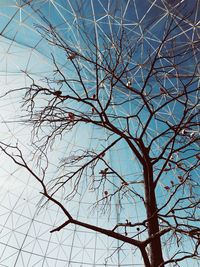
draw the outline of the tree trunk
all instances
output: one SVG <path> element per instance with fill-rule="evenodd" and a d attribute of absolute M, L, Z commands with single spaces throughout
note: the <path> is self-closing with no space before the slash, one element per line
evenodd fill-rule
<path fill-rule="evenodd" d="M 150 263 L 148 255 L 146 251 L 145 247 L 141 248 L 140 249 L 142 256 L 145 266 L 146 267 L 151 267 L 151 263 Z"/>
<path fill-rule="evenodd" d="M 144 176 L 145 196 L 147 218 L 148 220 L 149 218 L 148 225 L 148 231 L 149 237 L 151 237 L 155 236 L 155 234 L 159 232 L 159 225 L 157 213 L 156 214 L 157 208 L 155 193 L 155 190 L 153 180 L 153 171 L 151 163 L 149 159 L 150 158 L 145 158 L 146 166 L 144 169 Z M 163 259 L 161 243 L 160 237 L 159 236 L 151 240 L 150 247 L 150 254 L 149 256 L 151 264 L 152 267 L 158 267 L 162 262 L 163 264 Z"/>

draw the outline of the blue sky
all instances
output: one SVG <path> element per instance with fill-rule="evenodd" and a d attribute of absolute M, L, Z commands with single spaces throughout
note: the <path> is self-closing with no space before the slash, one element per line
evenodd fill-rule
<path fill-rule="evenodd" d="M 112 45 L 112 40 L 117 41 L 123 23 L 126 34 L 127 41 L 137 48 L 130 59 L 130 65 L 133 69 L 124 78 L 124 84 L 130 79 L 137 90 L 141 90 L 149 67 L 148 58 L 154 55 L 166 28 L 170 7 L 173 13 L 180 1 L 173 1 L 173 5 L 166 5 L 166 1 L 110 1 L 106 0 L 88 1 L 66 1 L 62 0 L 50 1 L 35 0 L 29 6 L 27 1 L 13 1 L 0 1 L 1 59 L 1 85 L 4 91 L 29 85 L 31 81 L 26 74 L 30 75 L 42 85 L 46 86 L 44 77 L 51 77 L 55 67 L 52 62 L 53 54 L 58 65 L 66 75 L 76 78 L 71 63 L 67 61 L 66 51 L 50 44 L 45 38 L 42 26 L 46 26 L 50 22 L 70 48 L 86 56 L 90 47 L 92 52 L 95 47 L 87 43 L 87 36 L 93 40 L 96 35 L 99 50 L 104 54 L 104 45 Z M 75 226 L 69 226 L 59 233 L 49 234 L 52 227 L 63 223 L 65 218 L 61 211 L 54 205 L 50 203 L 46 208 L 39 209 L 40 188 L 36 181 L 27 173 L 6 160 L 6 164 L 1 171 L 3 182 L 1 186 L 2 197 L 1 204 L 2 231 L 0 238 L 2 253 L 0 257 L 2 266 L 58 266 L 76 267 L 81 266 L 138 266 L 142 266 L 140 255 L 132 247 L 125 245 L 118 251 L 112 254 L 121 243 Z M 101 205 L 92 213 L 91 202 L 102 197 L 102 193 L 98 194 L 90 189 L 95 186 L 93 174 L 89 171 L 84 176 L 79 193 L 70 203 L 65 201 L 65 192 L 61 190 L 58 196 L 74 216 L 83 221 L 92 222 L 100 226 L 111 228 L 118 222 L 123 222 L 127 219 L 132 222 L 142 220 L 145 216 L 144 206 L 139 198 L 135 197 L 124 190 L 119 194 L 115 195 L 110 206 L 103 210 Z M 56 170 L 57 161 L 63 158 L 73 156 L 77 150 L 90 149 L 94 151 L 100 151 L 110 143 L 112 139 L 107 140 L 108 132 L 98 128 L 87 126 L 76 126 L 73 131 L 57 141 L 48 153 L 49 161 L 47 180 L 58 175 L 65 173 L 65 169 Z M 29 144 L 34 135 L 30 128 L 18 123 L 6 123 L 18 119 L 22 112 L 20 105 L 21 93 L 16 91 L 14 97 L 6 96 L 6 100 L 1 100 L 2 139 L 7 142 L 19 143 L 30 165 L 35 168 L 38 159 L 31 156 L 33 149 Z M 143 194 L 143 185 L 137 182 L 142 180 L 142 170 L 136 158 L 122 141 L 109 152 L 104 158 L 129 182 L 132 189 Z M 188 18 L 185 22 L 174 30 L 171 37 L 181 50 L 186 44 L 189 48 L 192 40 L 194 44 L 200 37 L 198 4 L 193 16 Z M 112 107 L 109 113 L 124 116 L 133 114 L 142 104 L 141 100 L 136 99 L 123 105 L 119 108 Z M 178 103 L 163 108 L 160 115 L 172 122 L 177 121 L 182 113 Z M 87 62 L 83 64 L 83 72 L 91 95 L 95 90 L 95 77 L 92 66 Z M 169 194 L 164 187 L 170 183 L 166 181 L 166 176 L 176 177 L 177 173 L 172 171 L 164 174 L 158 186 L 157 193 L 159 199 L 167 198 Z M 199 60 L 199 54 L 195 55 L 191 50 L 192 57 L 181 65 L 181 73 L 193 73 L 194 67 Z M 163 77 L 162 86 L 177 93 L 181 86 L 179 80 Z M 157 121 L 152 121 L 146 139 L 147 143 L 163 129 Z M 131 99 L 132 95 L 126 92 L 124 87 L 117 84 L 114 96 L 116 101 L 126 98 Z M 145 88 L 147 95 L 150 90 L 152 95 L 156 95 L 161 87 L 153 77 Z M 190 1 L 190 7 L 187 1 L 181 1 L 187 4 L 176 16 L 175 20 L 178 25 L 184 13 L 188 11 L 197 1 Z M 166 138 L 161 138 L 152 147 L 154 156 L 158 153 Z M 109 92 L 108 84 L 104 83 L 104 90 L 101 94 L 102 102 L 107 100 Z M 115 188 L 109 183 L 104 186 L 103 191 L 114 192 Z M 116 120 L 115 125 L 119 128 L 125 128 L 125 120 Z M 131 131 L 135 131 L 139 123 L 133 119 L 130 124 Z M 166 98 L 162 96 L 159 100 L 155 99 L 155 106 L 165 102 Z M 195 261 L 186 261 L 182 266 L 197 266 Z M 144 110 L 140 115 L 141 120 L 146 121 L 148 112 Z M 170 63 L 163 60 L 159 60 L 157 67 L 164 66 Z M 100 164 L 96 170 L 95 177 L 99 177 L 99 172 L 104 166 Z M 116 182 L 116 178 L 113 174 L 111 180 L 120 187 L 120 181 Z M 174 251 L 172 247 L 170 251 L 165 251 L 165 258 Z M 190 88 L 190 91 L 199 84 L 197 80 Z M 163 49 L 163 53 L 171 50 L 167 45 Z M 129 234 L 133 235 L 137 234 L 136 229 L 132 229 Z M 174 72 L 171 62 L 169 74 Z M 73 82 L 75 90 L 82 90 Z M 74 184 L 70 185 L 65 189 L 70 191 Z M 46 100 L 41 98 L 38 107 Z M 127 54 L 123 53 L 126 62 L 128 59 Z M 196 96 L 191 99 L 191 103 L 195 102 Z M 51 84 L 52 88 L 56 87 L 56 82 Z M 67 87 L 63 86 L 63 92 L 67 91 Z M 2 163 L 6 159 L 2 154 Z M 105 73 L 101 73 L 102 80 Z M 189 160 L 187 164 L 194 164 Z M 141 234 L 138 238 L 146 236 Z M 199 174 L 195 171 L 194 176 Z"/>

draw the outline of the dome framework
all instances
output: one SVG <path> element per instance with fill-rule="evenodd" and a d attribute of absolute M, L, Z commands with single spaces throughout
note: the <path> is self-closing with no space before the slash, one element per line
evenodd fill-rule
<path fill-rule="evenodd" d="M 157 113 L 157 117 L 149 125 L 144 137 L 145 144 L 149 144 L 163 129 L 163 120 L 168 121 L 170 125 L 181 125 L 179 120 L 183 110 L 182 103 L 186 99 L 174 100 L 185 86 L 190 93 L 188 100 L 189 117 L 194 115 L 189 128 L 181 126 L 178 142 L 187 142 L 192 151 L 187 156 L 177 153 L 171 158 L 166 155 L 167 163 L 176 167 L 165 171 L 157 186 L 156 196 L 160 208 L 173 191 L 176 185 L 177 193 L 164 211 L 165 216 L 172 209 L 182 193 L 188 195 L 191 189 L 193 194 L 198 197 L 199 185 L 193 177 L 198 176 L 198 162 L 199 128 L 198 122 L 199 52 L 199 1 L 193 1 L 190 7 L 183 1 L 120 1 L 37 1 L 2 1 L 0 5 L 1 19 L 1 55 L 2 59 L 1 82 L 5 95 L 1 98 L 2 118 L 2 148 L 5 149 L 5 144 L 13 144 L 14 154 L 20 153 L 15 146 L 19 147 L 29 165 L 40 177 L 45 169 L 45 185 L 77 220 L 112 229 L 120 224 L 124 226 L 116 228 L 117 233 L 133 237 L 139 240 L 146 238 L 144 226 L 127 227 L 129 222 L 143 222 L 146 217 L 144 204 L 141 197 L 144 193 L 143 170 L 137 158 L 122 140 L 110 149 L 105 149 L 115 141 L 107 128 L 101 128 L 99 124 L 73 124 L 74 116 L 85 120 L 92 116 L 96 121 L 98 107 L 89 108 L 72 101 L 65 107 L 65 98 L 69 88 L 83 98 L 88 92 L 89 98 L 95 98 L 99 87 L 99 101 L 105 106 L 113 87 L 112 102 L 108 109 L 108 115 L 114 126 L 122 131 L 126 130 L 126 119 L 130 116 L 129 131 L 136 132 L 135 137 L 140 135 L 149 111 L 143 108 L 138 117 L 134 118 L 143 105 L 144 98 L 156 108 L 167 102 L 170 96 L 173 100 Z M 75 224 L 68 225 L 59 231 L 49 232 L 66 222 L 66 216 L 57 204 L 40 197 L 41 185 L 27 170 L 8 161 L 3 150 L 1 174 L 2 178 L 1 195 L 1 246 L 0 265 L 6 266 L 144 266 L 139 250 L 133 246 Z M 78 190 L 73 190 L 77 180 L 65 184 L 66 177 L 89 158 L 94 157 L 104 150 L 106 155 L 95 165 L 91 165 L 82 175 L 83 179 L 78 182 Z M 110 77 L 105 71 L 107 67 L 113 68 L 116 64 L 117 75 L 128 62 L 128 67 L 119 82 L 115 80 L 110 88 Z M 151 158 L 157 158 L 169 135 L 163 135 L 153 143 Z M 63 116 L 67 116 L 68 124 L 58 134 L 54 129 L 60 125 L 51 123 L 48 116 L 63 120 Z M 159 49 L 160 53 L 154 69 L 158 72 L 152 76 L 144 86 L 153 58 Z M 191 174 L 182 178 L 193 182 L 180 181 L 180 171 L 177 167 L 180 162 L 186 164 Z M 42 93 L 33 107 L 30 103 L 35 89 L 40 91 L 40 87 L 49 89 Z M 163 256 L 166 260 L 176 253 L 175 248 L 167 246 Z M 49 109 L 40 110 L 41 107 L 53 107 L 57 100 L 60 104 L 58 112 L 49 113 Z M 21 110 L 22 95 L 32 83 L 37 85 L 24 97 L 25 105 Z M 176 239 L 173 235 L 162 238 L 163 243 L 175 245 Z M 80 68 L 84 86 L 80 86 L 80 79 L 74 71 L 73 62 Z M 195 245 L 188 239 L 186 243 L 180 242 L 182 252 Z M 98 83 L 94 70 L 101 66 Z M 38 117 L 40 113 L 45 115 L 44 126 Z M 163 161 L 156 166 L 155 175 L 159 173 Z M 66 83 L 61 82 L 62 73 L 69 79 Z M 164 39 L 167 29 L 174 29 L 167 36 L 167 43 Z M 183 266 L 189 266 L 193 261 L 186 259 Z M 184 215 L 180 213 L 181 220 L 185 225 Z M 46 136 L 51 136 L 50 141 L 44 140 Z M 175 178 L 166 181 L 167 175 Z M 110 173 L 105 173 L 105 163 Z M 134 96 L 139 92 L 143 97 Z M 179 182 L 185 184 L 181 188 Z M 95 57 L 98 64 L 94 65 Z M 116 175 L 121 178 L 116 181 Z M 195 137 L 195 142 L 190 140 Z M 8 155 L 13 155 L 9 150 Z"/>

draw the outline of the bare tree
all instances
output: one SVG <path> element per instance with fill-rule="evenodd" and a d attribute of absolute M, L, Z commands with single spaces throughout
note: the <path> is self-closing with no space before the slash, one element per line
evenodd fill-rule
<path fill-rule="evenodd" d="M 169 13 L 164 25 L 160 29 L 162 36 L 159 43 L 145 47 L 145 41 L 141 36 L 127 30 L 122 21 L 118 30 L 111 35 L 107 33 L 97 34 L 95 30 L 89 33 L 83 25 L 78 25 L 79 45 L 73 40 L 66 40 L 64 31 L 60 31 L 48 21 L 37 29 L 48 42 L 59 51 L 58 56 L 52 55 L 52 61 L 55 69 L 51 77 L 46 77 L 39 82 L 27 73 L 32 82 L 29 87 L 15 89 L 24 92 L 23 105 L 27 113 L 27 118 L 21 120 L 33 126 L 32 143 L 38 156 L 38 172 L 30 167 L 18 146 L 9 144 L 1 143 L 1 148 L 14 162 L 27 170 L 41 184 L 44 205 L 49 201 L 59 206 L 67 220 L 50 232 L 60 231 L 69 224 L 78 225 L 132 245 L 140 251 L 146 267 L 160 267 L 172 263 L 176 266 L 188 258 L 199 260 L 198 248 L 200 239 L 199 219 L 199 192 L 198 169 L 200 160 L 199 147 L 199 71 L 198 66 L 200 44 L 198 40 L 191 43 L 181 42 L 179 38 L 179 27 L 185 27 L 185 21 L 192 19 L 192 14 L 185 16 L 177 10 Z M 76 220 L 57 196 L 62 189 L 65 193 L 65 199 L 69 201 L 79 194 L 84 181 L 89 190 L 96 192 L 98 199 L 94 199 L 93 208 L 103 205 L 104 212 L 108 212 L 114 196 L 118 195 L 122 198 L 137 199 L 142 203 L 140 208 L 146 212 L 146 218 L 133 222 L 126 220 L 109 229 Z M 50 181 L 46 178 L 49 166 L 48 153 L 59 138 L 63 138 L 78 129 L 90 129 L 90 125 L 106 131 L 106 145 L 96 150 L 100 137 L 88 149 L 77 149 L 57 160 L 56 165 L 59 171 Z M 112 165 L 107 157 L 108 153 L 114 153 L 115 146 L 126 146 L 129 154 L 133 156 L 141 171 L 139 177 L 134 171 L 135 165 L 129 167 L 132 173 L 131 178 L 121 173 L 117 167 Z M 174 247 L 167 258 L 164 254 L 164 246 L 169 248 L 172 243 Z M 143 31 L 146 35 L 153 24 L 150 21 Z M 128 233 L 129 229 L 138 229 L 133 237 Z M 137 56 L 140 50 L 144 50 L 144 58 Z M 190 246 L 184 244 L 186 239 L 190 242 Z M 74 186 L 69 191 L 69 184 Z M 90 182 L 85 178 L 90 176 Z M 112 184 L 112 190 L 108 189 Z"/>

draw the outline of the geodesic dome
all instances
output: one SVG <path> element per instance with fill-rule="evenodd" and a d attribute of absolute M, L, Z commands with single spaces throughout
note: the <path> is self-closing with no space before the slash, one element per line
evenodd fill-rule
<path fill-rule="evenodd" d="M 173 23 L 177 24 L 174 41 L 177 45 L 176 49 L 188 49 L 190 56 L 185 63 L 180 63 L 180 73 L 170 67 L 168 74 L 163 73 L 162 82 L 167 87 L 174 87 L 174 93 L 179 93 L 179 84 L 176 75 L 183 75 L 192 76 L 195 68 L 199 68 L 199 51 L 197 47 L 200 36 L 200 0 L 192 1 L 144 1 L 130 0 L 122 1 L 96 0 L 78 1 L 68 0 L 23 0 L 2 0 L 0 4 L 1 56 L 1 93 L 7 96 L 0 101 L 2 126 L 1 141 L 8 143 L 18 143 L 32 168 L 38 167 L 38 158 L 34 153 L 30 143 L 36 133 L 26 124 L 20 122 L 26 112 L 21 109 L 22 91 L 14 90 L 14 95 L 7 95 L 7 91 L 28 86 L 31 81 L 31 77 L 45 85 L 45 78 L 53 75 L 55 67 L 52 62 L 52 54 L 60 68 L 73 77 L 73 73 L 66 56 L 57 46 L 51 44 L 45 37 L 44 25 L 51 25 L 62 38 L 83 55 L 87 56 L 90 45 L 86 37 L 93 36 L 100 49 L 104 53 L 103 40 L 112 47 L 117 42 L 123 27 L 127 40 L 135 50 L 134 56 L 130 58 L 132 68 L 131 75 L 126 76 L 126 81 L 133 83 L 140 89 L 147 71 L 145 65 L 149 58 L 159 46 L 164 35 L 163 29 L 168 22 L 169 14 L 173 15 Z M 0 266 L 16 267 L 29 266 L 74 266 L 143 266 L 140 254 L 132 246 L 78 226 L 71 225 L 58 232 L 50 233 L 51 230 L 65 221 L 65 216 L 59 207 L 50 202 L 44 206 L 39 193 L 41 189 L 38 183 L 23 169 L 9 161 L 2 152 L 1 159 L 1 173 L 0 224 L 1 228 L 0 241 Z M 76 197 L 67 201 L 65 197 L 65 191 L 59 191 L 58 198 L 64 202 L 70 212 L 78 219 L 85 222 L 94 222 L 98 227 L 105 226 L 111 228 L 122 222 L 139 220 L 145 217 L 145 211 L 140 204 L 142 200 L 131 195 L 125 196 L 126 189 L 120 193 L 115 194 L 108 207 L 105 202 L 94 207 L 93 200 L 99 197 L 95 190 L 94 178 L 90 172 L 87 179 L 81 183 L 80 190 Z M 108 133 L 95 127 L 81 128 L 76 127 L 72 132 L 53 144 L 53 149 L 48 152 L 49 162 L 48 176 L 50 181 L 57 171 L 61 177 L 64 170 L 56 170 L 58 160 L 67 156 L 64 160 L 73 160 L 74 152 L 90 148 L 97 151 L 106 146 Z M 106 154 L 106 158 L 122 175 L 127 177 L 135 191 L 143 190 L 141 179 L 142 171 L 135 157 L 128 151 L 123 142 Z M 140 108 L 140 102 L 136 101 L 134 105 L 126 105 L 120 110 L 116 107 L 113 112 L 119 116 L 127 115 Z M 176 121 L 179 114 L 175 112 L 179 106 L 179 102 L 174 107 L 169 106 L 161 113 L 170 121 Z M 93 70 L 87 62 L 83 67 L 85 78 L 91 88 L 95 87 Z M 119 87 L 115 97 L 131 99 L 131 95 Z M 149 136 L 153 136 L 159 131 L 160 123 L 153 123 L 149 130 Z M 161 200 L 166 193 L 162 182 L 158 193 Z M 112 192 L 114 185 L 104 185 L 103 192 Z M 128 234 L 131 236 L 138 235 L 138 229 L 132 228 Z M 190 101 L 192 106 L 198 97 L 195 93 Z M 160 66 L 165 66 L 170 63 L 161 59 Z M 154 149 L 159 151 L 161 144 L 160 140 Z M 195 10 L 191 16 L 184 16 L 189 11 Z M 118 127 L 123 127 L 123 122 L 117 121 Z M 106 82 L 102 87 L 109 90 Z M 170 47 L 166 47 L 166 51 L 170 52 Z M 176 60 L 183 61 L 183 56 Z M 199 79 L 195 80 L 199 87 Z M 73 84 L 74 88 L 78 89 L 77 85 Z M 183 266 L 189 266 L 189 261 Z M 164 93 L 161 100 L 166 98 Z M 136 129 L 133 122 L 132 129 Z M 142 232 L 138 239 L 143 237 Z M 167 257 L 169 251 L 165 251 Z"/>

